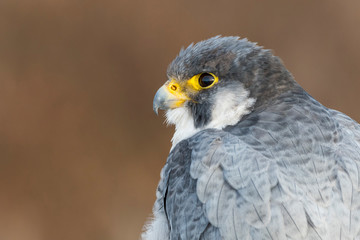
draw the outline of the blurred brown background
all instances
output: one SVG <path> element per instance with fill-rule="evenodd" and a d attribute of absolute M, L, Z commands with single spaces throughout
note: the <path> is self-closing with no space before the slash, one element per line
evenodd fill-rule
<path fill-rule="evenodd" d="M 1 0 L 0 5 L 0 240 L 46 240 L 50 239 L 93 240 L 137 239 L 147 217 L 151 212 L 160 170 L 164 163 L 170 146 L 170 140 L 173 130 L 162 125 L 164 118 L 158 117 L 152 112 L 152 101 L 154 93 L 166 79 L 166 67 L 182 46 L 216 35 L 240 35 L 271 49 L 281 58 L 300 84 L 325 105 L 342 111 L 359 121 L 360 57 L 360 1 L 290 1 L 286 0 L 266 1 L 223 1 L 191 0 L 173 1 L 163 0 L 145 1 L 115 0 L 95 1 L 58 0 Z"/>

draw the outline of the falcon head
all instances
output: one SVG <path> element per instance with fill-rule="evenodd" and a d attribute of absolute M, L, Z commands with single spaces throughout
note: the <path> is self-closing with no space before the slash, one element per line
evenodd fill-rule
<path fill-rule="evenodd" d="M 221 129 L 227 126 L 236 124 L 246 115 L 257 109 L 264 107 L 273 101 L 284 92 L 298 86 L 279 58 L 275 56 L 269 51 L 247 40 L 236 37 L 221 37 L 217 36 L 190 46 L 182 50 L 169 66 L 167 72 L 168 80 L 156 93 L 153 103 L 153 109 L 157 113 L 159 109 L 165 110 L 167 122 L 175 125 L 176 130 L 173 139 L 173 147 L 180 141 L 191 136 L 202 129 L 211 128 Z"/>

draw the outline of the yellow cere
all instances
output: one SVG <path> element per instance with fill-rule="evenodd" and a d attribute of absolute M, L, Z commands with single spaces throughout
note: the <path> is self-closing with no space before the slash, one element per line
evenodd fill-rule
<path fill-rule="evenodd" d="M 200 73 L 200 74 L 195 75 L 187 81 L 187 86 L 188 86 L 194 90 L 198 91 L 201 90 L 210 88 L 215 85 L 218 81 L 218 77 L 212 73 L 207 73 L 214 77 L 214 82 L 210 85 L 206 87 L 204 87 L 200 86 L 199 81 L 200 76 L 204 73 Z"/>
<path fill-rule="evenodd" d="M 183 90 L 182 88 L 177 81 L 173 80 L 172 80 L 165 86 L 167 86 L 167 90 L 172 94 L 172 96 L 177 100 L 173 102 L 173 106 L 171 107 L 180 107 L 185 101 L 190 100 L 190 99 Z"/>
<path fill-rule="evenodd" d="M 167 88 L 169 92 L 177 97 L 180 97 L 182 92 L 180 86 L 175 80 L 171 80 L 167 85 Z"/>

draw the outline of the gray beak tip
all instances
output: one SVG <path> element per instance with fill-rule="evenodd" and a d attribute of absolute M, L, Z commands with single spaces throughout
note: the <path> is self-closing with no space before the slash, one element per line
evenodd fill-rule
<path fill-rule="evenodd" d="M 165 88 L 164 86 L 160 88 L 156 93 L 153 100 L 153 110 L 157 116 L 158 114 L 158 110 L 161 109 L 166 109 L 166 104 L 165 104 L 167 97 L 167 91 L 166 93 Z"/>
<path fill-rule="evenodd" d="M 153 111 L 154 111 L 157 116 L 158 114 L 158 107 L 157 106 L 153 106 Z"/>

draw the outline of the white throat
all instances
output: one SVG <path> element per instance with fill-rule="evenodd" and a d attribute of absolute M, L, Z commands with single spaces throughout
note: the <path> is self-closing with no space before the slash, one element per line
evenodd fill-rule
<path fill-rule="evenodd" d="M 251 112 L 250 111 L 251 107 L 255 104 L 256 100 L 253 98 L 249 98 L 249 92 L 245 90 L 242 86 L 236 86 L 236 87 L 220 91 L 214 96 L 214 99 L 210 122 L 205 126 L 201 128 L 195 128 L 194 124 L 194 120 L 189 109 L 186 106 L 166 111 L 166 120 L 167 124 L 175 124 L 175 132 L 172 139 L 172 149 L 178 143 L 183 140 L 189 138 L 202 130 L 210 128 L 221 129 L 229 125 L 233 125 L 240 121 L 241 117 Z"/>
<path fill-rule="evenodd" d="M 203 129 L 195 128 L 194 123 L 194 121 L 189 109 L 185 107 L 179 107 L 181 108 L 172 109 L 167 111 L 166 114 L 166 121 L 168 125 L 174 124 L 175 126 L 175 132 L 172 138 L 172 148 L 179 142 L 192 136 L 198 132 Z"/>

